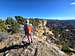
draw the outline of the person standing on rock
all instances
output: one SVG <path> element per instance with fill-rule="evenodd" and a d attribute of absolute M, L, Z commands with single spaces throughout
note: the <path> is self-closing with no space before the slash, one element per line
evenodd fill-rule
<path fill-rule="evenodd" d="M 33 29 L 31 22 L 30 24 L 29 20 L 26 20 L 26 23 L 24 25 L 25 37 L 27 37 L 28 41 L 28 43 L 32 43 L 32 27 Z"/>

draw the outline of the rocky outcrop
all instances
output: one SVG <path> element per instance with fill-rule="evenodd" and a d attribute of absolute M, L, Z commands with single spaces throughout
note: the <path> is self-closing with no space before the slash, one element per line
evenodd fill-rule
<path fill-rule="evenodd" d="M 41 36 L 41 38 L 36 36 L 33 37 L 33 43 L 29 44 L 31 45 L 26 44 L 22 44 L 23 37 L 20 37 L 22 36 L 15 34 L 17 35 L 12 35 L 8 36 L 11 38 L 8 38 L 5 40 L 1 42 L 0 43 L 0 56 L 66 56 L 66 54 L 59 49 L 56 45 L 52 43 L 48 43 L 46 40 L 46 36 Z"/>
<path fill-rule="evenodd" d="M 61 50 L 61 49 L 57 47 L 58 46 L 51 41 L 55 41 L 57 39 L 53 37 L 55 36 L 54 35 L 52 31 L 50 31 L 48 30 L 50 29 L 45 27 L 47 22 L 45 21 L 41 22 L 43 21 L 40 21 L 38 27 L 36 28 L 35 35 L 33 37 L 33 43 L 29 44 L 31 45 L 27 44 L 23 44 L 22 41 L 24 40 L 23 36 L 24 38 L 24 34 L 22 33 L 15 34 L 6 36 L 4 36 L 8 38 L 3 39 L 0 43 L 0 56 L 69 56 L 66 54 L 62 51 Z M 43 33 L 48 33 L 48 35 L 43 35 Z"/>

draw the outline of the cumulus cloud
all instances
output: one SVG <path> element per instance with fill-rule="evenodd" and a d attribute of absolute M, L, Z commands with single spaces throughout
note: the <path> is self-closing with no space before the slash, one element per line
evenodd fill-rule
<path fill-rule="evenodd" d="M 75 2 L 72 2 L 71 5 L 75 5 Z"/>

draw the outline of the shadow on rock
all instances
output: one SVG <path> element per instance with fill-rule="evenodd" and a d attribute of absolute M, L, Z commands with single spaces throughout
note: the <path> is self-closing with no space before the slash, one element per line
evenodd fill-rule
<path fill-rule="evenodd" d="M 24 48 L 28 48 L 26 47 L 31 44 L 27 43 L 23 45 L 15 45 L 7 47 L 5 47 L 2 49 L 0 49 L 0 53 L 5 52 L 12 49 Z"/>

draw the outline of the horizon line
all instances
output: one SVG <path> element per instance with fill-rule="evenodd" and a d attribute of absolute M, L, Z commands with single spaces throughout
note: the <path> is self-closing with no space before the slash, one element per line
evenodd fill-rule
<path fill-rule="evenodd" d="M 30 17 L 22 16 L 22 17 L 26 18 L 30 19 L 28 18 L 34 18 L 43 19 L 47 19 L 50 20 L 48 19 L 53 20 L 75 20 L 75 17 Z M 0 19 L 5 20 L 8 18 L 6 17 L 13 17 L 11 18 L 15 19 L 15 16 L 9 16 L 5 17 L 0 17 Z"/>

